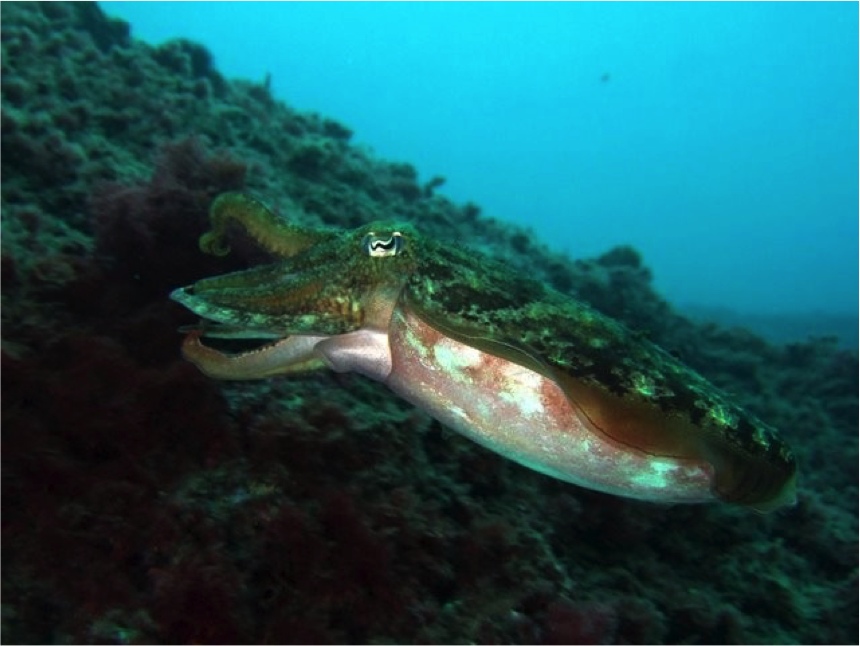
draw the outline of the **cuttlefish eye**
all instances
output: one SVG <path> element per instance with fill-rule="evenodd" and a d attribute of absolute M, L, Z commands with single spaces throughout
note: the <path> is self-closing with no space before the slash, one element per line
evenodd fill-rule
<path fill-rule="evenodd" d="M 394 256 L 401 252 L 404 245 L 404 241 L 402 235 L 398 230 L 387 235 L 378 235 L 372 232 L 365 236 L 362 242 L 362 247 L 367 254 L 372 257 L 383 257 Z"/>

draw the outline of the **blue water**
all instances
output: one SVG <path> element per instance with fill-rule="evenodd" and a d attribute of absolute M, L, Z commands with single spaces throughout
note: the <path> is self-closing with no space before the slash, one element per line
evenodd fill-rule
<path fill-rule="evenodd" d="M 598 255 L 617 243 L 630 243 L 642 251 L 659 290 L 673 303 L 723 307 L 764 314 L 815 311 L 858 314 L 858 3 L 377 3 L 100 3 L 109 14 L 131 21 L 134 35 L 155 44 L 176 36 L 205 43 L 223 74 L 260 80 L 271 72 L 273 93 L 293 106 L 331 116 L 355 130 L 355 141 L 373 148 L 380 156 L 414 163 L 425 180 L 439 173 L 448 179 L 441 191 L 457 201 L 474 200 L 485 214 L 531 226 L 539 239 L 576 257 Z"/>

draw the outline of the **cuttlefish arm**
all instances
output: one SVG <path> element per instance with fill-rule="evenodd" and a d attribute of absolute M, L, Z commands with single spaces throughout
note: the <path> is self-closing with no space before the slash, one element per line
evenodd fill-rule
<path fill-rule="evenodd" d="M 229 254 L 230 248 L 226 241 L 229 225 L 233 223 L 240 225 L 266 250 L 280 257 L 292 256 L 312 246 L 336 236 L 336 232 L 321 230 L 315 230 L 300 226 L 279 217 L 256 199 L 240 193 L 226 193 L 217 197 L 210 207 L 210 221 L 212 228 L 199 239 L 200 250 L 211 255 L 222 256 Z"/>
<path fill-rule="evenodd" d="M 185 358 L 193 363 L 207 376 L 217 379 L 237 380 L 258 379 L 293 372 L 301 372 L 326 367 L 326 363 L 314 353 L 315 345 L 327 337 L 295 336 L 277 340 L 257 350 L 253 350 L 234 355 L 227 355 L 203 344 L 201 340 L 202 331 L 196 330 L 189 333 L 182 345 L 182 353 Z"/>
<path fill-rule="evenodd" d="M 213 231 L 201 239 L 202 249 L 222 254 L 227 223 L 236 222 L 282 260 L 271 265 L 202 280 L 171 295 L 206 321 L 183 344 L 183 355 L 215 379 L 254 379 L 320 368 L 357 372 L 387 384 L 393 391 L 469 438 L 535 470 L 600 491 L 639 499 L 666 502 L 728 501 L 766 512 L 794 501 L 795 461 L 790 449 L 772 429 L 742 409 L 675 358 L 587 306 L 449 239 L 438 243 L 423 238 L 409 226 L 378 222 L 352 231 L 313 231 L 283 221 L 255 200 L 227 193 L 212 208 Z M 262 345 L 242 346 L 255 334 Z"/>

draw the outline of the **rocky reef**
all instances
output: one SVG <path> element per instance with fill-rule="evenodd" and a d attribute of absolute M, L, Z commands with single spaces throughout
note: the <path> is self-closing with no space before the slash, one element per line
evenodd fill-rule
<path fill-rule="evenodd" d="M 410 164 L 386 162 L 351 144 L 349 127 L 321 115 L 298 112 L 271 97 L 266 85 L 224 79 L 203 47 L 181 39 L 154 48 L 131 38 L 128 24 L 106 18 L 94 3 L 2 3 L 2 539 L 3 642 L 13 643 L 852 643 L 857 637 L 858 356 L 823 338 L 778 347 L 749 332 L 691 323 L 653 291 L 648 270 L 636 250 L 622 246 L 590 260 L 554 254 L 528 231 L 487 217 L 473 204 L 455 204 L 437 193 L 439 177 L 424 183 Z M 796 507 L 766 516 L 726 506 L 659 506 L 606 496 L 544 477 L 468 442 L 365 378 L 323 373 L 251 383 L 214 383 L 180 359 L 178 327 L 193 321 L 166 294 L 178 285 L 265 259 L 252 245 L 238 241 L 227 260 L 204 256 L 196 247 L 214 195 L 232 189 L 247 189 L 306 223 L 352 227 L 380 217 L 409 220 L 430 235 L 454 237 L 504 260 L 614 316 L 674 353 L 784 433 L 799 456 L 799 499 Z"/>

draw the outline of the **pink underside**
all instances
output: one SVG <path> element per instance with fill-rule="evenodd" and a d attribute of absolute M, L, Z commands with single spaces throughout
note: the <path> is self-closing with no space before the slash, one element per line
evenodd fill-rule
<path fill-rule="evenodd" d="M 445 337 L 410 313 L 396 310 L 392 319 L 389 334 L 393 370 L 386 383 L 398 394 L 473 440 L 533 469 L 587 487 L 613 494 L 648 500 L 668 502 L 702 502 L 715 499 L 709 488 L 713 471 L 709 464 L 651 455 L 614 442 L 585 423 L 556 382 L 523 367 Z"/>

